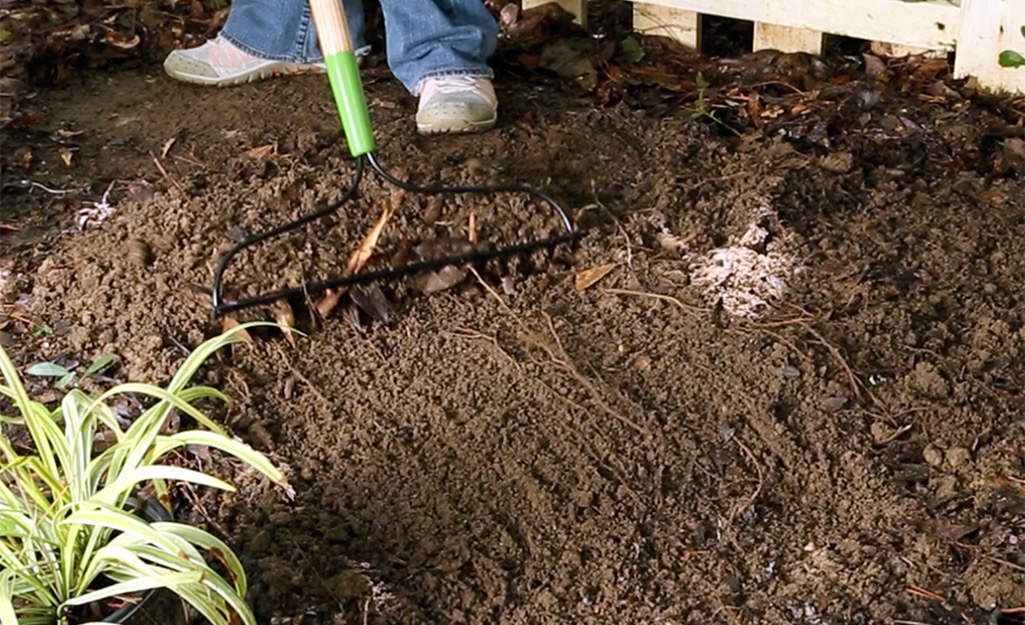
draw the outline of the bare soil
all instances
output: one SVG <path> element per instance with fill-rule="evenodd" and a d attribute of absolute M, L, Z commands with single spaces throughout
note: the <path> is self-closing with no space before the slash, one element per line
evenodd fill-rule
<path fill-rule="evenodd" d="M 999 106 L 971 97 L 944 104 L 910 93 L 851 90 L 798 118 L 799 124 L 737 136 L 676 106 L 596 105 L 591 97 L 546 83 L 498 82 L 502 119 L 494 131 L 471 137 L 419 138 L 412 127 L 413 99 L 382 71 L 369 70 L 367 92 L 383 162 L 419 182 L 518 182 L 547 188 L 593 229 L 575 248 L 487 265 L 452 288 L 426 295 L 415 280 L 381 286 L 390 307 L 387 323 L 345 309 L 316 325 L 299 312 L 305 335 L 292 347 L 280 334 L 266 334 L 210 366 L 203 376 L 235 399 L 220 416 L 232 431 L 287 468 L 296 501 L 226 465 L 243 487 L 237 495 L 183 493 L 181 514 L 223 535 L 241 552 L 253 580 L 251 598 L 263 623 L 762 623 L 1011 623 L 1003 610 L 1025 605 L 1025 423 L 1022 419 L 1025 330 L 1025 205 L 1015 142 L 985 133 Z M 71 364 L 115 352 L 123 359 L 118 378 L 162 383 L 189 349 L 214 332 L 207 293 L 218 256 L 240 237 L 297 216 L 339 195 L 353 173 L 322 76 L 305 76 L 222 90 L 175 84 L 153 67 L 84 75 L 73 87 L 44 90 L 27 105 L 40 116 L 10 129 L 4 153 L 1 276 L 3 341 L 23 365 L 48 358 Z M 360 198 L 329 219 L 240 257 L 227 279 L 242 294 L 338 274 L 393 193 L 379 178 L 367 178 Z M 462 235 L 469 212 L 476 213 L 484 239 L 510 241 L 552 230 L 553 222 L 517 197 L 450 199 L 432 224 L 424 223 L 425 199 L 408 195 L 385 232 L 379 266 L 407 241 Z M 573 286 L 580 273 L 607 264 L 610 272 L 583 291 Z M 44 323 L 54 335 L 31 336 Z M 269 319 L 269 309 L 242 316 Z"/>

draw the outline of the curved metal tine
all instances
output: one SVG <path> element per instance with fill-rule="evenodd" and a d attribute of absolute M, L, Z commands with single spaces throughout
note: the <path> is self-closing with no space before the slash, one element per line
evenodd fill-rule
<path fill-rule="evenodd" d="M 435 270 L 451 265 L 480 262 L 528 253 L 539 249 L 552 248 L 560 244 L 574 242 L 579 236 L 579 231 L 493 249 L 477 249 L 464 253 L 426 261 L 415 262 L 388 269 L 365 271 L 326 280 L 322 282 L 284 289 L 222 304 L 218 312 L 224 314 L 252 306 L 270 303 L 277 300 L 302 296 L 332 288 L 338 289 L 353 286 L 401 279 L 424 271 Z"/>
<path fill-rule="evenodd" d="M 215 271 L 211 296 L 214 317 L 218 317 L 222 315 L 226 306 L 232 303 L 223 301 L 222 287 L 223 276 L 231 260 L 239 251 L 280 235 L 297 229 L 310 222 L 333 213 L 357 194 L 364 170 L 365 160 L 364 155 L 356 158 L 354 176 L 350 185 L 338 200 L 297 219 L 257 234 L 248 237 L 231 248 L 222 256 Z"/>
<path fill-rule="evenodd" d="M 500 192 L 523 193 L 530 195 L 542 200 L 551 207 L 561 222 L 567 234 L 574 234 L 575 228 L 571 219 L 563 208 L 548 194 L 537 189 L 520 185 L 466 186 L 423 186 L 403 181 L 388 173 L 378 161 L 372 152 L 365 155 L 372 169 L 389 183 L 411 192 L 428 194 L 463 193 L 484 194 Z"/>

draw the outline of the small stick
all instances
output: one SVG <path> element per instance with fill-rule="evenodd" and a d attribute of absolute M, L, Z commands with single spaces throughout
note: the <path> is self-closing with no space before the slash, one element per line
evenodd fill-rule
<path fill-rule="evenodd" d="M 308 387 L 313 394 L 324 403 L 328 405 L 332 403 L 311 381 L 294 366 L 283 350 L 279 345 L 274 345 L 279 353 L 281 359 L 295 376 Z"/>
<path fill-rule="evenodd" d="M 471 212 L 468 217 L 467 234 L 468 242 L 474 245 L 478 244 L 478 222 L 476 213 Z"/>
<path fill-rule="evenodd" d="M 689 305 L 674 297 L 667 295 L 646 291 L 640 291 L 624 289 L 605 289 L 605 292 L 612 294 L 637 296 L 650 298 L 668 302 L 678 307 L 682 310 L 694 316 L 699 316 L 703 309 Z"/>
<path fill-rule="evenodd" d="M 945 599 L 941 596 L 933 592 L 918 586 L 913 585 L 906 588 L 906 593 L 915 596 L 921 597 L 935 601 L 945 603 Z"/>
<path fill-rule="evenodd" d="M 188 196 L 183 186 L 174 178 L 170 175 L 161 163 L 158 157 L 151 150 L 150 154 L 158 170 L 163 175 L 164 179 L 177 189 L 182 195 L 191 201 L 192 198 Z"/>

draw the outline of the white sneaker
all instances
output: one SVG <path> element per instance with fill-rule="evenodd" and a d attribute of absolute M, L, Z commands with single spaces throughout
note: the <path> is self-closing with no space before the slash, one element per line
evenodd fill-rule
<path fill-rule="evenodd" d="M 262 59 L 249 54 L 236 46 L 220 35 L 195 48 L 173 51 L 165 58 L 164 71 L 173 78 L 187 82 L 205 85 L 222 86 L 237 85 L 263 79 L 280 74 L 297 74 L 309 72 L 324 72 L 325 68 L 324 63 L 304 64 Z"/>
<path fill-rule="evenodd" d="M 425 79 L 420 87 L 419 96 L 419 107 L 416 115 L 417 129 L 422 134 L 474 132 L 489 129 L 496 123 L 498 102 L 490 79 L 464 76 L 445 76 Z"/>

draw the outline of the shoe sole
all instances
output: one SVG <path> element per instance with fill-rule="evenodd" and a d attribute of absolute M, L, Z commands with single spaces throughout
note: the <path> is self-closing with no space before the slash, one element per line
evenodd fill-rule
<path fill-rule="evenodd" d="M 212 77 L 193 74 L 178 70 L 169 70 L 165 67 L 166 73 L 171 77 L 181 81 L 199 85 L 224 87 L 241 85 L 281 75 L 322 74 L 326 72 L 324 68 L 313 66 L 282 63 L 263 67 L 232 77 Z"/>
<path fill-rule="evenodd" d="M 458 134 L 478 132 L 489 130 L 496 124 L 497 116 L 489 120 L 481 121 L 477 122 L 465 120 L 455 120 L 445 123 L 417 124 L 417 129 L 419 134 L 427 135 L 444 134 Z"/>

